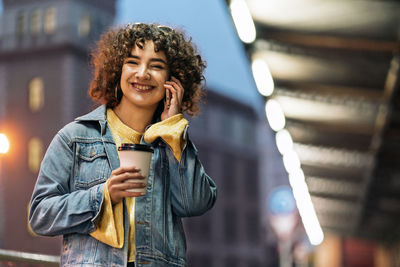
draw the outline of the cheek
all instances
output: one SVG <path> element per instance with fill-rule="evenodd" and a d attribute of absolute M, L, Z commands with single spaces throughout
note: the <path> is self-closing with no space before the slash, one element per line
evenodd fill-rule
<path fill-rule="evenodd" d="M 160 80 L 164 81 L 162 82 L 164 83 L 169 80 L 169 75 L 168 71 L 166 71 L 161 73 L 160 74 Z"/>
<path fill-rule="evenodd" d="M 121 74 L 121 78 L 122 78 L 128 75 L 129 71 L 129 69 L 124 66 L 122 68 Z"/>
<path fill-rule="evenodd" d="M 168 76 L 164 75 L 160 78 L 161 83 L 164 84 L 166 84 L 164 83 L 168 80 Z"/>

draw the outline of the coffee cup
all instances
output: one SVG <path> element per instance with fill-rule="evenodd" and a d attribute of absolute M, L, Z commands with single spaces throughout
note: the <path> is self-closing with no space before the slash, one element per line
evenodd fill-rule
<path fill-rule="evenodd" d="M 140 173 L 145 179 L 140 181 L 132 179 L 125 180 L 128 182 L 140 183 L 144 182 L 147 186 L 151 159 L 154 152 L 153 148 L 151 146 L 143 144 L 124 143 L 118 148 L 120 161 L 120 167 L 129 167 L 133 166 L 140 169 Z M 146 194 L 146 187 L 142 188 L 137 188 L 129 189 L 126 191 L 141 193 Z"/>

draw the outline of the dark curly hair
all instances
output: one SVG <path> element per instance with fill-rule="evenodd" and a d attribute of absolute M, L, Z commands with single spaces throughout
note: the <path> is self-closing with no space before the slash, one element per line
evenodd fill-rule
<path fill-rule="evenodd" d="M 178 78 L 181 82 L 185 90 L 183 95 L 182 106 L 183 111 L 192 116 L 197 115 L 200 109 L 199 103 L 204 93 L 203 85 L 202 81 L 204 80 L 203 72 L 206 66 L 191 40 L 186 38 L 182 32 L 168 27 L 155 24 L 150 24 L 138 23 L 110 30 L 101 36 L 96 48 L 92 52 L 92 63 L 94 67 L 94 76 L 89 89 L 89 94 L 93 100 L 107 105 L 112 108 L 118 105 L 122 97 L 122 92 L 120 88 L 120 80 L 124 59 L 130 55 L 131 51 L 136 44 L 141 49 L 146 41 L 153 41 L 156 52 L 163 51 L 166 55 L 170 75 Z M 155 116 L 161 114 L 163 107 L 162 100 L 158 107 Z M 118 93 L 116 97 L 115 90 L 118 85 Z"/>

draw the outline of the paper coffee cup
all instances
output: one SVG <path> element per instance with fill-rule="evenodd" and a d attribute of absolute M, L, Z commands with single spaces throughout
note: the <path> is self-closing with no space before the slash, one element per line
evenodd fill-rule
<path fill-rule="evenodd" d="M 142 180 L 136 180 L 132 179 L 126 180 L 126 182 L 143 183 L 147 185 L 151 159 L 154 152 L 151 146 L 143 144 L 124 143 L 118 148 L 120 161 L 120 167 L 129 167 L 133 166 L 140 169 L 140 174 L 146 179 Z M 144 188 L 137 188 L 126 190 L 131 192 L 146 193 L 146 187 Z"/>

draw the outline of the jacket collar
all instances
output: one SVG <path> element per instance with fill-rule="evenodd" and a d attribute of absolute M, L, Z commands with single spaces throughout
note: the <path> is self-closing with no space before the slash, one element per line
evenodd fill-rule
<path fill-rule="evenodd" d="M 82 122 L 90 122 L 88 121 L 98 122 L 100 126 L 101 135 L 102 135 L 105 141 L 114 142 L 113 139 L 111 132 L 107 127 L 106 110 L 107 109 L 106 105 L 101 105 L 89 113 L 85 115 L 76 118 L 75 121 Z"/>
<path fill-rule="evenodd" d="M 106 107 L 105 105 L 101 105 L 89 113 L 87 114 L 76 118 L 75 121 L 96 121 L 105 122 L 106 120 Z"/>

